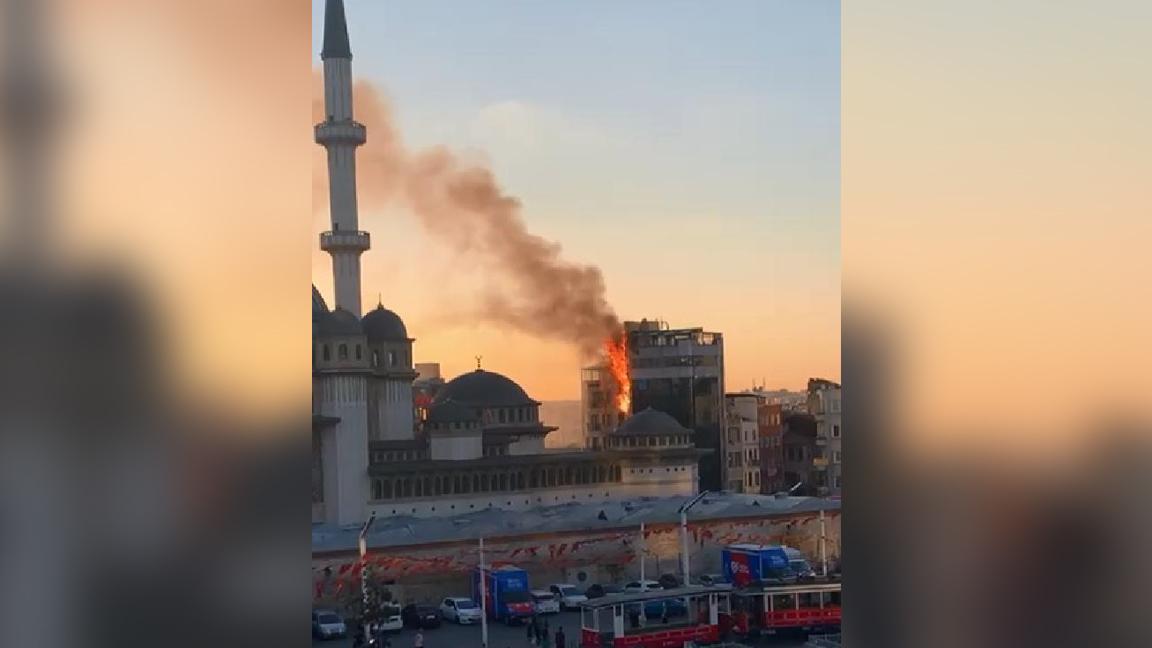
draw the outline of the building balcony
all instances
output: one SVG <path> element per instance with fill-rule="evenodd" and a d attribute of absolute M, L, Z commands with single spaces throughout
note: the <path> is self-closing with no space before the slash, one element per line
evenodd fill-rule
<path fill-rule="evenodd" d="M 320 247 L 324 252 L 347 250 L 367 251 L 370 247 L 370 234 L 365 231 L 345 231 L 338 230 L 320 233 Z"/>
<path fill-rule="evenodd" d="M 316 125 L 314 129 L 315 141 L 321 145 L 336 144 L 345 144 L 357 146 L 363 145 L 366 141 L 366 126 L 354 121 L 348 120 L 346 121 L 326 121 Z"/>

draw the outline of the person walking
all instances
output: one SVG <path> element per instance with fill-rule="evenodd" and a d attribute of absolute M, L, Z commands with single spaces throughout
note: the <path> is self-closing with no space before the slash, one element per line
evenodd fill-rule
<path fill-rule="evenodd" d="M 565 648 L 565 635 L 562 626 L 559 626 L 556 632 L 555 637 L 555 648 Z"/>
<path fill-rule="evenodd" d="M 536 628 L 537 620 L 535 614 L 526 624 L 526 632 L 528 641 L 530 645 L 535 646 L 536 641 Z"/>
<path fill-rule="evenodd" d="M 424 637 L 421 631 L 418 630 L 413 640 L 413 648 L 424 648 Z"/>
<path fill-rule="evenodd" d="M 538 623 L 533 623 L 534 627 L 533 630 L 537 646 L 543 647 L 544 641 L 544 636 L 545 636 L 542 625 Z"/>

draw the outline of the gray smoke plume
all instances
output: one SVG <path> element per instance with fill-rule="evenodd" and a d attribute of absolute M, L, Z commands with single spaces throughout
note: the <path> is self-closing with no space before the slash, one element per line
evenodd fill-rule
<path fill-rule="evenodd" d="M 572 343 L 588 358 L 601 351 L 605 340 L 618 334 L 621 324 L 605 295 L 605 284 L 600 268 L 563 259 L 560 245 L 529 232 L 522 216 L 521 203 L 505 193 L 489 169 L 467 162 L 443 147 L 419 151 L 408 151 L 397 132 L 388 103 L 372 84 L 360 81 L 354 87 L 356 119 L 368 127 L 369 141 L 358 153 L 359 202 L 363 210 L 378 210 L 392 204 L 404 204 L 415 213 L 427 234 L 480 264 L 476 270 L 496 280 L 479 300 L 477 316 L 489 322 L 510 326 L 529 335 Z M 318 151 L 314 168 L 314 206 L 317 211 L 326 209 L 328 185 L 323 151 Z M 317 122 L 324 119 L 322 77 L 314 74 L 313 117 Z"/>

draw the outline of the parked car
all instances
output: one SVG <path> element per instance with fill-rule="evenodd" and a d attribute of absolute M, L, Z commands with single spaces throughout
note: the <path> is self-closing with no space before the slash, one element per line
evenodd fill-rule
<path fill-rule="evenodd" d="M 556 595 L 549 591 L 541 590 L 532 590 L 530 594 L 533 600 L 535 612 L 537 614 L 558 614 L 561 610 L 561 605 Z"/>
<path fill-rule="evenodd" d="M 710 587 L 726 587 L 731 588 L 732 584 L 721 574 L 704 574 L 699 577 L 699 584 Z"/>
<path fill-rule="evenodd" d="M 601 598 L 608 595 L 618 594 L 624 591 L 622 587 L 614 584 L 593 584 L 586 589 L 585 594 L 586 599 L 592 599 Z"/>
<path fill-rule="evenodd" d="M 657 581 L 662 588 L 667 589 L 672 589 L 679 588 L 681 584 L 680 578 L 674 574 L 668 573 L 661 575 Z"/>
<path fill-rule="evenodd" d="M 624 587 L 624 591 L 628 593 L 638 593 L 664 589 L 660 582 L 652 580 L 646 580 L 642 581 L 634 581 L 627 583 Z"/>
<path fill-rule="evenodd" d="M 440 614 L 443 619 L 453 621 L 459 624 L 471 624 L 480 622 L 482 613 L 480 607 L 476 602 L 469 598 L 459 597 L 450 597 L 444 599 L 440 606 Z"/>
<path fill-rule="evenodd" d="M 402 609 L 401 616 L 405 627 L 420 629 L 432 629 L 441 626 L 441 619 L 439 611 L 434 605 L 418 604 L 413 603 L 406 606 Z"/>
<path fill-rule="evenodd" d="M 377 628 L 384 632 L 397 632 L 402 630 L 404 625 L 401 608 L 397 605 L 386 605 L 382 611 L 382 620 Z"/>
<path fill-rule="evenodd" d="M 574 584 L 552 584 L 549 589 L 557 598 L 562 610 L 575 609 L 579 607 L 580 603 L 585 601 L 590 597 L 585 593 L 581 593 Z M 591 586 L 596 588 L 596 585 Z"/>
<path fill-rule="evenodd" d="M 321 639 L 343 638 L 347 636 L 347 628 L 345 622 L 339 615 L 332 611 L 328 610 L 314 610 L 312 613 L 312 631 L 314 638 Z"/>

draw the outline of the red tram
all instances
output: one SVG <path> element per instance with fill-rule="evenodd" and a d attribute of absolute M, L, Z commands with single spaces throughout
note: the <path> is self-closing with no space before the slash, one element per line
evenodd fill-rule
<path fill-rule="evenodd" d="M 720 619 L 725 629 L 744 637 L 762 634 L 772 634 L 778 631 L 788 629 L 815 630 L 840 627 L 841 621 L 841 583 L 814 583 L 812 584 L 738 590 L 731 593 L 730 611 Z"/>
<path fill-rule="evenodd" d="M 581 633 L 580 648 L 681 648 L 688 642 L 707 644 L 719 642 L 721 633 L 720 618 L 729 615 L 729 590 L 723 588 L 689 587 L 632 594 L 610 595 L 581 603 Z"/>

